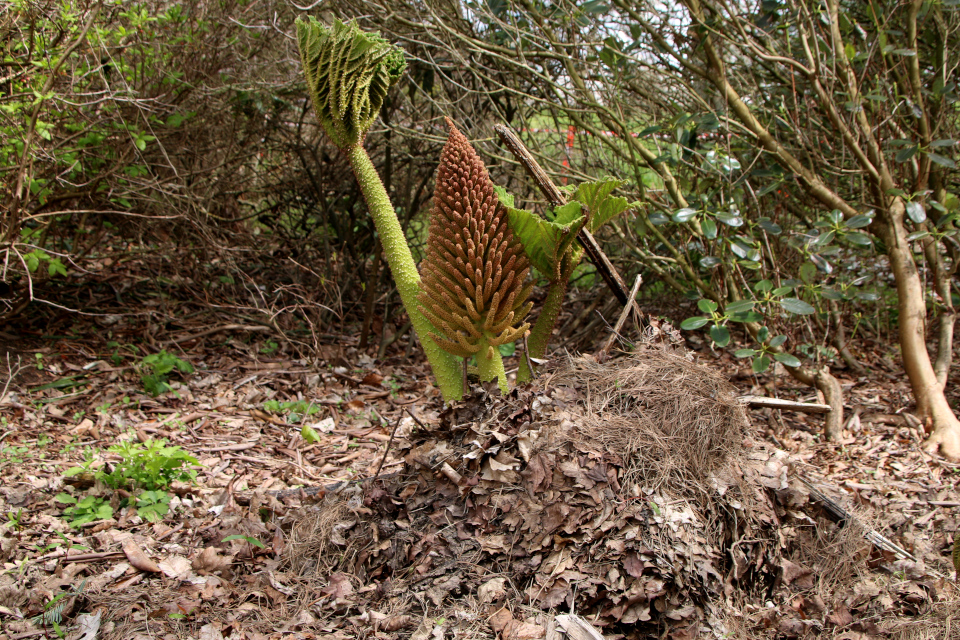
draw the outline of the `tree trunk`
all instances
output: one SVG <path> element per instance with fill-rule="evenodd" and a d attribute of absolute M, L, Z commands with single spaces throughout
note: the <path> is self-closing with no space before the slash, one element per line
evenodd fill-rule
<path fill-rule="evenodd" d="M 932 453 L 939 449 L 944 456 L 955 459 L 960 458 L 960 423 L 949 404 L 939 382 L 926 346 L 926 307 L 923 288 L 912 253 L 903 222 L 905 207 L 903 200 L 897 197 L 886 212 L 882 212 L 877 226 L 886 246 L 898 293 L 899 329 L 899 338 L 903 363 L 910 382 L 917 405 L 917 412 L 931 431 L 928 441 L 928 448 Z"/>

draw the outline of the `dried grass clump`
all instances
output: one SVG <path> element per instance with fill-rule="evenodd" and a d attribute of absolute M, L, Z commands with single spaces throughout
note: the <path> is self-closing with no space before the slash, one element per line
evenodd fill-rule
<path fill-rule="evenodd" d="M 334 570 L 341 559 L 346 555 L 344 547 L 349 546 L 343 532 L 355 526 L 358 520 L 350 507 L 350 497 L 339 494 L 327 496 L 324 502 L 317 507 L 301 511 L 292 523 L 285 555 L 285 561 L 292 570 L 301 575 L 317 573 L 324 574 Z"/>
<path fill-rule="evenodd" d="M 665 487 L 684 495 L 703 494 L 710 492 L 710 474 L 740 452 L 747 422 L 744 409 L 736 399 L 734 387 L 719 373 L 691 361 L 670 348 L 648 345 L 618 362 L 601 364 L 588 357 L 575 358 L 553 379 L 552 383 L 577 389 L 583 396 L 576 421 L 579 434 L 585 441 L 599 443 L 612 453 L 623 457 L 626 477 L 646 489 L 658 490 Z"/>
<path fill-rule="evenodd" d="M 955 640 L 960 639 L 960 595 L 953 588 L 951 593 L 941 595 L 942 599 L 938 602 L 929 604 L 921 615 L 906 619 L 897 617 L 894 622 L 882 625 L 890 640 Z"/>

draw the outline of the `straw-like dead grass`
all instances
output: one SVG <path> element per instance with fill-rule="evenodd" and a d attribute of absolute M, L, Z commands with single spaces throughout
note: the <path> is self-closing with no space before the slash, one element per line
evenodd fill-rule
<path fill-rule="evenodd" d="M 639 349 L 619 362 L 602 364 L 588 357 L 574 359 L 552 379 L 552 383 L 577 389 L 584 396 L 575 422 L 583 440 L 602 444 L 607 450 L 622 456 L 628 482 L 633 481 L 650 490 L 665 488 L 685 496 L 708 493 L 708 475 L 740 453 L 746 421 L 744 409 L 736 399 L 734 387 L 718 372 L 693 362 L 672 349 L 651 345 Z"/>

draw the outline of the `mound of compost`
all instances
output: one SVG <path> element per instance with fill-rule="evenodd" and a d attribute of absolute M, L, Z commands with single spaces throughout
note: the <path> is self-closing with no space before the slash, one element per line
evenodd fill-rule
<path fill-rule="evenodd" d="M 313 608 L 331 613 L 349 608 L 355 598 L 386 599 L 401 594 L 420 611 L 440 611 L 451 602 L 470 602 L 505 637 L 540 637 L 537 627 L 511 618 L 517 607 L 577 613 L 607 633 L 629 637 L 707 637 L 724 635 L 721 604 L 735 593 L 757 595 L 771 589 L 781 570 L 780 537 L 771 491 L 787 488 L 785 460 L 758 444 L 744 445 L 746 418 L 730 384 L 717 373 L 670 349 L 647 345 L 625 359 L 602 365 L 588 357 L 575 359 L 533 385 L 502 397 L 481 390 L 439 412 L 439 419 L 409 436 L 403 472 L 327 495 L 311 517 L 301 521 L 291 534 L 294 570 L 322 574 L 330 585 Z M 381 628 L 394 631 L 417 624 L 398 610 Z"/>

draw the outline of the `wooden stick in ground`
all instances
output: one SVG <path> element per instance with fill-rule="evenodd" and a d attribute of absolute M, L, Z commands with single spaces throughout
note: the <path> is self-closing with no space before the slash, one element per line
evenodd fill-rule
<path fill-rule="evenodd" d="M 547 200 L 555 207 L 566 203 L 566 199 L 515 133 L 504 124 L 497 124 L 494 128 L 501 140 L 532 177 Z M 590 260 L 622 306 L 629 304 L 625 284 L 608 258 L 599 246 L 592 234 L 584 226 L 578 234 L 578 240 L 584 248 Z"/>
<path fill-rule="evenodd" d="M 395 435 L 402 419 L 402 413 L 398 417 L 393 429 L 389 440 L 386 445 L 384 453 L 373 477 L 373 482 L 377 479 L 387 457 Z M 407 410 L 408 414 L 409 410 Z"/>
<path fill-rule="evenodd" d="M 605 359 L 614 342 L 619 335 L 622 328 L 627 318 L 636 305 L 635 298 L 642 282 L 642 278 L 641 274 L 637 274 L 635 281 L 631 289 L 627 303 L 623 308 L 617 321 L 612 331 L 603 345 L 596 355 L 597 361 L 602 363 Z"/>
<path fill-rule="evenodd" d="M 777 398 L 771 398 L 759 396 L 739 396 L 738 401 L 751 407 L 779 409 L 782 410 L 790 410 L 807 413 L 821 414 L 831 412 L 831 406 L 826 404 L 808 403 L 791 401 Z"/>

